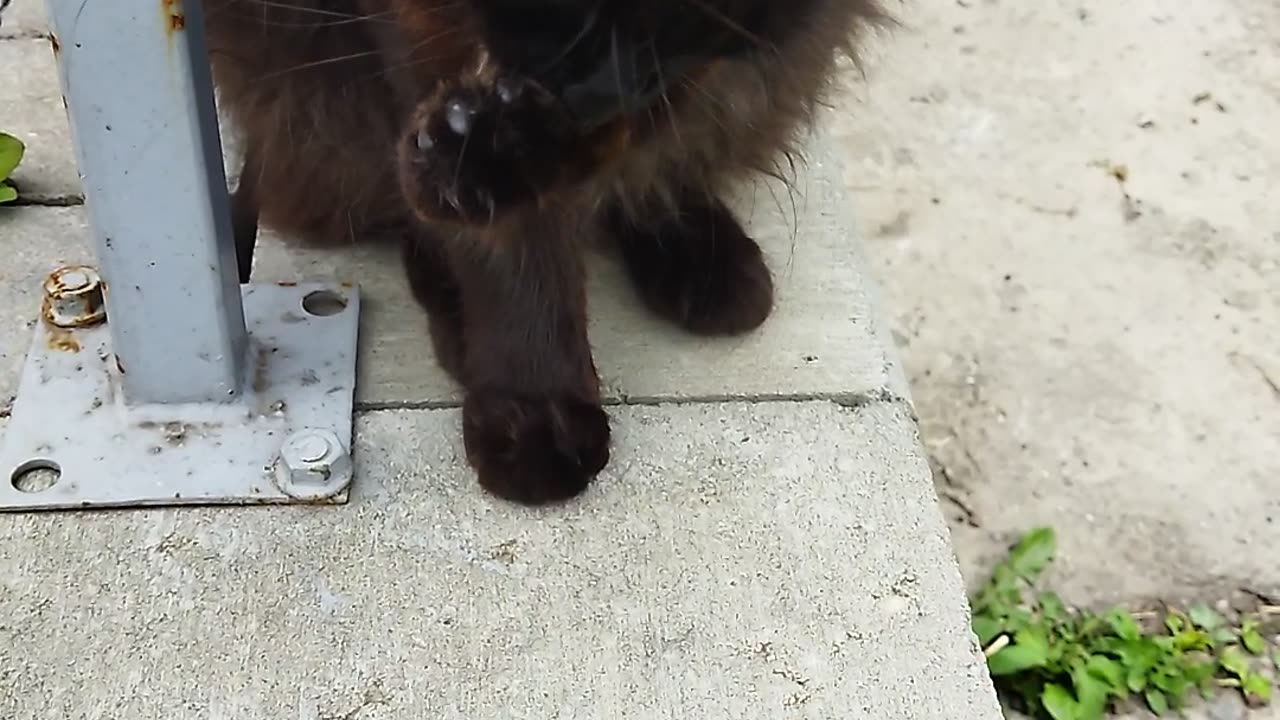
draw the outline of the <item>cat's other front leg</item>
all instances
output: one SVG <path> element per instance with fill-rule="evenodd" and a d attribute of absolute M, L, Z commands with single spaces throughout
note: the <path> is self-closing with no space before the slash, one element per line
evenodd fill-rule
<path fill-rule="evenodd" d="M 239 283 L 244 284 L 250 282 L 254 255 L 259 229 L 260 200 L 259 195 L 259 176 L 261 172 L 259 154 L 251 141 L 246 150 L 239 176 L 237 187 L 230 197 L 232 228 L 236 254 Z"/>
<path fill-rule="evenodd" d="M 581 493 L 609 461 L 610 422 L 601 405 L 600 386 L 588 341 L 583 261 L 573 225 L 555 212 L 530 211 L 508 223 L 472 230 L 457 237 L 448 247 L 462 298 L 465 397 L 463 409 L 463 430 L 467 456 L 483 487 L 501 498 L 532 505 L 564 501 Z"/>
<path fill-rule="evenodd" d="M 680 200 L 678 211 L 672 215 L 637 219 L 616 207 L 606 214 L 605 227 L 620 246 L 626 269 L 642 300 L 652 311 L 692 333 L 711 336 L 738 335 L 757 329 L 771 313 L 774 305 L 774 282 L 763 252 L 724 203 L 706 195 L 690 193 Z"/>

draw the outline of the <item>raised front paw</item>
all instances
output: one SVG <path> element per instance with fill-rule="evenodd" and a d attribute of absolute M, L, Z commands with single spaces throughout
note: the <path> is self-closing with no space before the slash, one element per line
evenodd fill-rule
<path fill-rule="evenodd" d="M 563 144 L 566 125 L 561 124 L 554 99 L 534 84 L 510 77 L 498 79 L 490 85 L 473 84 L 444 87 L 418 108 L 411 127 L 402 140 L 400 168 L 403 185 L 415 210 L 427 220 L 461 221 L 467 223 L 489 223 L 508 210 L 534 201 L 547 183 L 554 160 L 554 148 Z"/>
<path fill-rule="evenodd" d="M 483 390 L 468 393 L 463 408 L 464 442 L 469 462 L 477 472 L 480 484 L 491 493 L 508 500 L 530 505 L 540 505 L 568 500 L 584 491 L 591 481 L 605 466 L 609 460 L 610 431 L 608 417 L 599 404 L 562 396 L 527 396 L 501 391 Z"/>

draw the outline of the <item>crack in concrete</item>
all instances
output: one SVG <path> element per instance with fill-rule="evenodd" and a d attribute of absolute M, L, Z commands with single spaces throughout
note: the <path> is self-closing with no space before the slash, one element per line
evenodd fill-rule
<path fill-rule="evenodd" d="M 388 705 L 388 697 L 384 694 L 380 688 L 374 687 L 366 690 L 364 695 L 359 704 L 344 714 L 340 715 L 327 715 L 322 717 L 322 720 L 356 720 L 364 711 L 373 706 L 378 705 Z"/>

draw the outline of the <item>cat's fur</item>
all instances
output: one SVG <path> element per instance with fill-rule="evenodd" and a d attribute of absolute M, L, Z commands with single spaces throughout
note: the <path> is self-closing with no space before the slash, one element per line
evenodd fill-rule
<path fill-rule="evenodd" d="M 245 167 L 233 201 L 244 277 L 257 221 L 306 242 L 337 245 L 386 237 L 401 243 L 410 286 L 427 311 L 437 360 L 466 388 L 463 421 L 466 452 L 484 487 L 503 497 L 532 504 L 566 499 L 580 493 L 609 460 L 610 433 L 587 335 L 582 248 L 596 236 L 616 242 L 639 296 L 651 309 L 693 332 L 712 335 L 748 332 L 764 322 L 773 305 L 773 284 L 761 252 L 721 200 L 732 184 L 753 171 L 772 172 L 787 155 L 834 75 L 838 54 L 852 50 L 862 30 L 883 18 L 876 0 L 205 0 L 208 41 L 220 100 L 246 141 Z"/>

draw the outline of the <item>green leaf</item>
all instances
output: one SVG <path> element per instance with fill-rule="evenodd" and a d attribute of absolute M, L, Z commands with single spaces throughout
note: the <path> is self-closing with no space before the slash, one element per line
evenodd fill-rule
<path fill-rule="evenodd" d="M 1046 685 L 1040 697 L 1040 702 L 1044 708 L 1054 720 L 1081 720 L 1078 704 L 1069 692 L 1060 685 L 1051 683 Z"/>
<path fill-rule="evenodd" d="M 1110 693 L 1120 696 L 1126 693 L 1125 670 L 1119 663 L 1112 659 L 1102 655 L 1094 655 L 1089 657 L 1086 667 L 1089 674 L 1103 681 L 1107 686 Z"/>
<path fill-rule="evenodd" d="M 1149 709 L 1158 716 L 1162 716 L 1169 711 L 1169 705 L 1167 699 L 1164 694 L 1157 690 L 1153 689 L 1148 689 L 1144 696 Z"/>
<path fill-rule="evenodd" d="M 1056 534 L 1052 528 L 1039 528 L 1027 534 L 1011 549 L 1008 562 L 1014 573 L 1028 582 L 1034 582 L 1053 558 L 1056 551 Z"/>
<path fill-rule="evenodd" d="M 1068 613 L 1065 605 L 1056 593 L 1047 592 L 1041 594 L 1039 598 L 1039 603 L 1041 615 L 1045 620 L 1055 624 L 1067 618 Z"/>
<path fill-rule="evenodd" d="M 1217 665 L 1213 664 L 1212 659 L 1200 662 L 1194 662 L 1185 668 L 1185 674 L 1190 683 L 1203 686 L 1212 684 L 1213 674 L 1217 673 Z"/>
<path fill-rule="evenodd" d="M 988 646 L 1002 631 L 1002 624 L 998 621 L 990 617 L 984 616 L 975 616 L 972 620 L 972 628 L 977 637 L 979 644 L 984 647 Z"/>
<path fill-rule="evenodd" d="M 1215 647 L 1228 645 L 1237 641 L 1237 635 L 1235 630 L 1229 627 L 1224 626 L 1212 631 L 1211 636 L 1212 643 Z"/>
<path fill-rule="evenodd" d="M 1176 635 L 1184 630 L 1187 624 L 1184 618 L 1175 611 L 1170 611 L 1165 618 L 1165 625 L 1171 634 Z"/>
<path fill-rule="evenodd" d="M 1139 692 L 1145 689 L 1148 683 L 1148 674 L 1160 659 L 1160 649 L 1150 642 L 1142 639 L 1136 639 L 1123 644 L 1113 650 L 1127 670 L 1126 686 L 1133 692 Z"/>
<path fill-rule="evenodd" d="M 1250 664 L 1248 658 L 1243 655 L 1237 647 L 1229 647 L 1223 651 L 1219 658 L 1219 663 L 1222 668 L 1232 675 L 1243 681 L 1251 672 Z"/>
<path fill-rule="evenodd" d="M 1259 631 L 1259 626 L 1256 620 L 1245 621 L 1240 632 L 1240 640 L 1247 651 L 1256 656 L 1262 656 L 1266 649 L 1266 643 L 1263 637 Z"/>
<path fill-rule="evenodd" d="M 1280 650 L 1278 650 L 1273 653 L 1272 658 L 1272 663 L 1274 668 L 1280 671 Z"/>
<path fill-rule="evenodd" d="M 1019 631 L 1015 634 L 1013 644 L 1002 649 L 988 659 L 989 672 L 994 677 L 1009 675 L 1031 668 L 1044 666 L 1048 657 L 1048 645 L 1044 635 L 1028 629 Z"/>
<path fill-rule="evenodd" d="M 1194 685 L 1199 688 L 1202 692 L 1212 690 L 1213 686 L 1212 682 L 1218 666 L 1212 661 L 1203 661 L 1194 663 L 1185 668 L 1185 678 Z"/>
<path fill-rule="evenodd" d="M 1271 703 L 1272 686 L 1270 681 L 1267 677 L 1257 673 L 1252 673 L 1242 680 L 1242 691 L 1248 704 L 1254 707 Z"/>
<path fill-rule="evenodd" d="M 1174 647 L 1179 651 L 1208 650 L 1212 645 L 1212 641 L 1210 635 L 1206 632 L 1202 630 L 1190 629 L 1185 629 L 1177 634 L 1174 638 Z"/>
<path fill-rule="evenodd" d="M 1188 614 L 1192 623 L 1197 627 L 1207 631 L 1213 631 L 1223 625 L 1223 619 L 1217 612 L 1205 605 L 1201 604 L 1191 608 Z"/>
<path fill-rule="evenodd" d="M 5 133 L 0 133 L 0 180 L 6 179 L 19 164 L 24 154 L 25 146 L 20 140 L 13 136 Z"/>
<path fill-rule="evenodd" d="M 1078 714 L 1082 717 L 1100 717 L 1106 707 L 1110 689 L 1106 681 L 1096 676 L 1082 663 L 1073 668 L 1071 675 L 1073 687 L 1078 701 Z"/>
<path fill-rule="evenodd" d="M 17 190 L 10 184 L 1 180 L 0 181 L 0 204 L 3 204 L 12 202 L 18 198 Z"/>
<path fill-rule="evenodd" d="M 1171 702 L 1178 704 L 1192 685 L 1191 680 L 1182 673 L 1179 668 L 1166 665 L 1155 676 L 1153 681 L 1156 687 L 1164 693 Z"/>
<path fill-rule="evenodd" d="M 982 590 L 974 603 L 974 611 L 988 611 L 994 616 L 1003 617 L 1013 610 L 1021 601 L 1021 596 L 1017 585 L 1018 579 L 1007 563 L 1001 563 L 994 568 L 991 579 Z"/>
<path fill-rule="evenodd" d="M 1020 608 L 1010 610 L 1006 617 L 1006 626 L 1008 630 L 1015 633 L 1028 628 L 1032 626 L 1035 620 L 1034 616 L 1030 612 Z"/>
<path fill-rule="evenodd" d="M 1135 620 L 1130 613 L 1119 609 L 1114 609 L 1106 614 L 1105 619 L 1117 636 L 1126 640 L 1136 640 L 1141 636 L 1141 631 Z"/>
<path fill-rule="evenodd" d="M 1126 680 L 1126 684 L 1130 691 L 1136 693 L 1141 692 L 1147 687 L 1147 675 L 1145 671 L 1138 668 L 1131 667 L 1128 671 Z"/>
<path fill-rule="evenodd" d="M 1081 613 L 1078 632 L 1079 636 L 1089 636 L 1101 633 L 1107 626 L 1106 622 L 1098 616 L 1087 613 Z"/>

